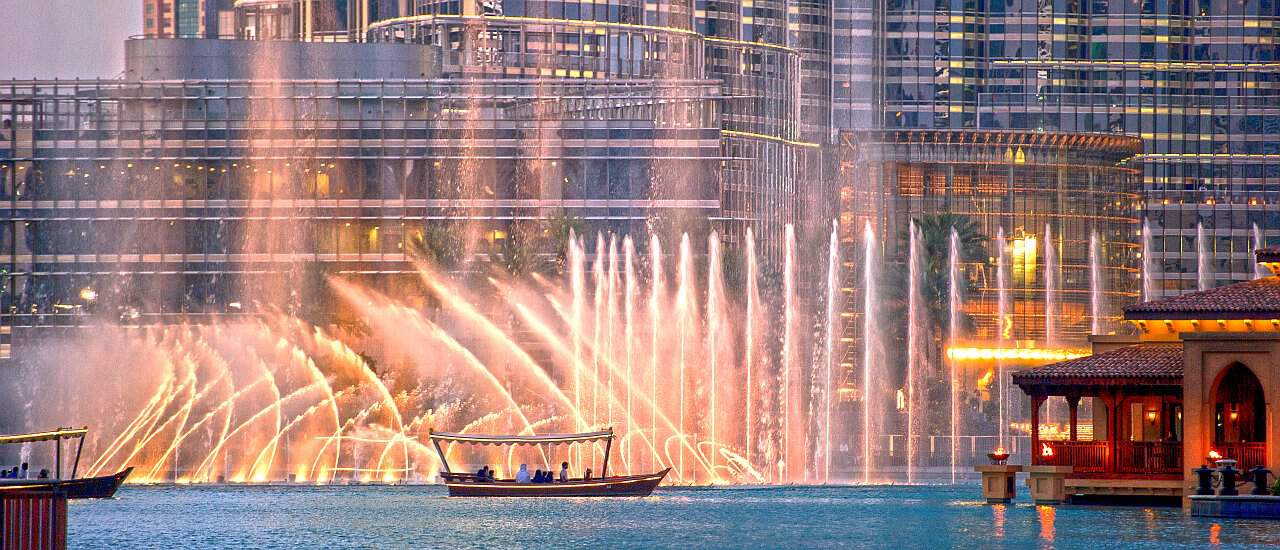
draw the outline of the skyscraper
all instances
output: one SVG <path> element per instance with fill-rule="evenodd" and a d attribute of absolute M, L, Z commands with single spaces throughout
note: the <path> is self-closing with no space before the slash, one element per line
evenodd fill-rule
<path fill-rule="evenodd" d="M 214 38 L 234 36 L 233 17 L 234 0 L 143 0 L 143 27 L 145 36 L 156 38 Z"/>
<path fill-rule="evenodd" d="M 836 96 L 837 114 L 864 100 L 879 103 L 877 126 L 890 129 L 1023 130 L 1053 132 L 1122 133 L 1143 139 L 1143 150 L 1133 165 L 1142 168 L 1143 214 L 1151 228 L 1151 262 L 1156 296 L 1180 293 L 1208 285 L 1253 278 L 1250 254 L 1262 242 L 1280 237 L 1280 218 L 1274 214 L 1280 195 L 1273 185 L 1280 181 L 1280 120 L 1275 109 L 1280 102 L 1280 9 L 1273 0 L 1162 2 L 1148 1 L 1011 1 L 948 3 L 929 0 L 887 0 L 872 7 L 873 34 L 864 32 L 865 13 L 854 0 L 837 2 L 836 90 L 861 80 L 851 75 L 865 65 L 853 60 L 859 47 L 875 51 L 876 90 L 850 97 Z M 837 127 L 855 129 L 861 127 L 837 115 Z M 1198 231 L 1207 242 L 1197 242 Z"/>

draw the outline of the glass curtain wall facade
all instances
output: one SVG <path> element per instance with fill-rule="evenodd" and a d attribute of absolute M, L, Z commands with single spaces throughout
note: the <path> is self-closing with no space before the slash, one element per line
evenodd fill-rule
<path fill-rule="evenodd" d="M 1134 214 L 1140 201 L 1138 169 L 1125 165 L 1141 151 L 1139 139 L 1118 135 L 991 131 L 883 131 L 864 133 L 841 161 L 842 191 L 851 211 L 871 212 L 867 216 L 852 217 L 842 236 L 851 257 L 861 255 L 862 229 L 868 221 L 883 238 L 886 258 L 906 257 L 905 229 L 911 219 L 945 212 L 973 219 L 980 234 L 988 238 L 983 261 L 963 263 L 962 272 L 973 284 L 975 295 L 966 297 L 965 312 L 974 320 L 971 339 L 989 342 L 1005 339 L 1081 345 L 1095 325 L 1114 331 L 1123 305 L 1135 301 L 1141 253 L 1132 235 L 1139 230 L 1140 221 Z M 1003 336 L 998 321 L 998 235 L 1005 236 L 1011 305 Z M 1090 241 L 1096 233 L 1100 246 L 1101 301 L 1093 311 Z M 1049 278 L 1056 280 L 1055 306 L 1045 307 Z M 886 182 L 884 187 L 857 185 L 864 181 Z M 1054 249 L 1056 262 L 1047 262 L 1048 245 Z M 1046 334 L 1046 327 L 1055 327 L 1055 334 Z M 1046 312 L 1054 314 L 1046 323 Z"/>
<path fill-rule="evenodd" d="M 7 121 L 0 143 L 4 222 L 0 226 L 0 261 L 5 266 L 1 299 L 6 326 L 82 323 L 90 314 L 131 322 L 165 322 L 202 315 L 255 312 L 257 302 L 304 308 L 287 289 L 302 288 L 314 266 L 367 279 L 376 288 L 417 287 L 408 252 L 433 227 L 457 227 L 461 245 L 472 255 L 493 254 L 523 231 L 537 232 L 542 220 L 562 214 L 583 218 L 589 232 L 643 233 L 652 217 L 714 218 L 719 209 L 719 87 L 707 81 L 674 81 L 657 84 L 563 81 L 537 88 L 528 82 L 447 80 L 343 81 L 11 82 L 0 95 L 0 117 Z M 659 167 L 675 167 L 688 185 L 660 188 L 650 174 Z"/>
<path fill-rule="evenodd" d="M 877 8 L 873 47 L 882 49 L 881 123 L 885 128 L 978 129 L 1122 133 L 1142 138 L 1143 213 L 1151 225 L 1155 297 L 1195 290 L 1199 285 L 1197 227 L 1203 227 L 1210 284 L 1223 284 L 1256 276 L 1247 259 L 1256 245 L 1280 238 L 1280 219 L 1271 214 L 1280 198 L 1274 187 L 1280 180 L 1280 110 L 1280 10 L 1274 0 L 1202 0 L 1178 3 L 1148 1 L 1020 0 L 937 2 L 930 0 L 884 0 Z"/>
<path fill-rule="evenodd" d="M 721 209 L 714 218 L 728 247 L 740 245 L 748 227 L 754 228 L 765 261 L 781 261 L 783 225 L 796 219 L 796 205 L 802 192 L 796 187 L 797 176 L 818 145 L 801 139 L 800 52 L 788 46 L 786 5 L 690 4 L 683 2 L 620 2 L 607 5 L 539 0 L 510 0 L 503 2 L 422 1 L 414 4 L 414 15 L 373 22 L 368 38 L 372 42 L 404 42 L 439 46 L 444 53 L 444 72 L 472 77 L 535 79 L 557 78 L 603 80 L 624 78 L 699 79 L 718 83 L 722 91 L 720 197 Z M 689 185 L 683 172 L 668 170 L 653 176 L 674 186 Z"/>

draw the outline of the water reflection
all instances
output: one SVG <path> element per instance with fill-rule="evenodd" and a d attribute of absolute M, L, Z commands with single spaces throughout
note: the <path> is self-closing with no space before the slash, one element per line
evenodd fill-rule
<path fill-rule="evenodd" d="M 1004 534 L 1006 507 L 1004 504 L 996 504 L 991 506 L 993 514 L 993 535 L 997 538 L 1003 538 Z"/>
<path fill-rule="evenodd" d="M 1209 540 L 1210 544 L 1216 547 L 1220 547 L 1221 543 L 1220 535 L 1222 527 L 1220 523 L 1215 523 L 1210 526 L 1209 535 Z"/>
<path fill-rule="evenodd" d="M 1040 524 L 1040 538 L 1044 546 L 1052 547 L 1055 537 L 1055 528 L 1056 508 L 1052 506 L 1037 506 Z"/>

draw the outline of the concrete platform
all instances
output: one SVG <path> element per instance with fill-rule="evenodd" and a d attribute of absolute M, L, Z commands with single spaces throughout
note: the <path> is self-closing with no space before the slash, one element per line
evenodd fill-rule
<path fill-rule="evenodd" d="M 1251 519 L 1280 519 L 1280 496 L 1247 495 L 1229 496 L 1205 495 L 1193 495 L 1189 497 L 1191 504 L 1191 516 Z"/>
<path fill-rule="evenodd" d="M 1072 478 L 1068 477 L 1065 481 L 1065 492 L 1069 495 L 1083 495 L 1093 497 L 1170 497 L 1179 498 L 1183 496 L 1185 489 L 1185 481 L 1181 479 L 1114 479 Z"/>

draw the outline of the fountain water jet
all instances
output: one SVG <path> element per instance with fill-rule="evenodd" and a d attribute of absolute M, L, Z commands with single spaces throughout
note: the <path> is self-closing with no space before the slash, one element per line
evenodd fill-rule
<path fill-rule="evenodd" d="M 949 319 L 947 339 L 951 342 L 958 342 L 960 333 L 961 298 L 960 293 L 960 249 L 958 233 L 953 226 L 950 232 L 949 239 L 948 272 L 948 303 Z M 958 438 L 960 422 L 960 417 L 958 393 L 960 382 L 957 370 L 958 366 L 955 361 L 950 361 L 950 424 L 951 482 L 955 484 L 957 472 Z"/>
<path fill-rule="evenodd" d="M 794 447 L 802 445 L 803 441 L 795 441 L 792 437 L 793 428 L 800 422 L 800 401 L 798 397 L 800 385 L 798 379 L 800 375 L 796 366 L 796 341 L 797 321 L 796 316 L 797 302 L 795 285 L 796 239 L 793 224 L 786 224 L 784 231 L 784 269 L 783 273 L 784 315 L 782 361 L 782 392 L 780 396 L 781 404 L 783 449 L 781 475 L 784 480 L 792 480 L 792 468 L 796 463 L 795 456 L 803 456 L 803 449 L 797 451 Z"/>
<path fill-rule="evenodd" d="M 863 418 L 862 443 L 863 483 L 870 483 L 870 476 L 873 465 L 873 430 L 879 423 L 873 422 L 873 416 L 880 410 L 873 397 L 880 392 L 874 391 L 873 383 L 878 373 L 872 372 L 877 362 L 874 354 L 879 345 L 877 327 L 873 320 L 878 309 L 875 262 L 876 258 L 876 236 L 869 220 L 864 227 L 863 284 L 863 333 L 862 382 Z"/>
<path fill-rule="evenodd" d="M 908 284 L 908 326 L 907 335 L 908 352 L 907 371 L 905 381 L 905 404 L 907 420 L 904 431 L 907 453 L 906 471 L 908 483 L 914 483 L 917 451 L 915 437 L 918 432 L 916 402 L 920 376 L 924 361 L 922 356 L 925 333 L 924 305 L 921 290 L 923 261 L 920 229 L 913 219 L 909 225 Z"/>
<path fill-rule="evenodd" d="M 1005 347 L 1012 338 L 1013 331 L 1012 300 L 1010 282 L 1010 268 L 1009 247 L 1002 226 L 997 232 L 997 285 L 998 289 L 997 306 L 997 338 L 1001 347 Z M 999 446 L 1004 447 L 1007 438 L 1009 401 L 1008 388 L 1003 361 L 996 364 L 999 397 L 998 404 L 999 416 L 998 435 Z"/>
<path fill-rule="evenodd" d="M 1103 322 L 1106 315 L 1106 308 L 1104 294 L 1104 284 L 1102 268 L 1102 257 L 1101 242 L 1095 229 L 1090 235 L 1089 256 L 1090 290 L 1091 318 L 1091 334 L 1102 334 L 1104 329 Z"/>
<path fill-rule="evenodd" d="M 1142 295 L 1143 301 L 1150 301 L 1156 298 L 1156 292 L 1154 282 L 1154 252 L 1152 232 L 1148 220 L 1144 217 L 1142 228 Z"/>
<path fill-rule="evenodd" d="M 1196 235 L 1197 257 L 1197 290 L 1202 291 L 1207 290 L 1213 287 L 1214 283 L 1214 274 L 1209 253 L 1209 244 L 1202 223 L 1197 223 Z"/>
<path fill-rule="evenodd" d="M 1253 249 L 1252 253 L 1256 254 L 1258 250 L 1266 247 L 1265 240 L 1262 232 L 1257 223 L 1252 224 Z M 1262 264 L 1254 262 L 1254 279 L 1266 277 L 1270 275 L 1270 270 L 1265 267 Z"/>
<path fill-rule="evenodd" d="M 749 227 L 746 231 L 746 297 L 744 371 L 746 384 L 744 397 L 746 416 L 744 423 L 745 460 L 754 468 L 753 458 L 756 448 L 753 444 L 752 433 L 756 418 L 752 413 L 752 406 L 754 402 L 753 383 L 754 372 L 757 338 L 760 298 L 758 280 L 759 274 L 753 230 Z M 769 468 L 765 472 L 772 472 Z"/>
<path fill-rule="evenodd" d="M 839 278 L 840 266 L 838 232 L 839 226 L 838 221 L 833 221 L 829 242 L 827 278 L 826 282 L 827 290 L 825 330 L 825 363 L 823 405 L 825 419 L 824 423 L 822 452 L 823 466 L 823 483 L 830 483 L 831 471 L 832 435 L 834 429 L 832 407 L 835 398 L 833 390 L 836 365 L 836 328 L 839 322 L 837 298 L 839 291 Z"/>

